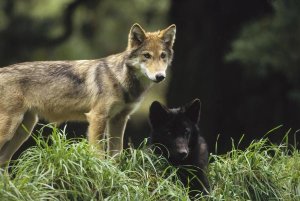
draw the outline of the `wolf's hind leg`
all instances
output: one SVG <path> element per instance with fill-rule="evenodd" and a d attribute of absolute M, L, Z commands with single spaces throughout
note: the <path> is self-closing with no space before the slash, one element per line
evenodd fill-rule
<path fill-rule="evenodd" d="M 0 167 L 4 165 L 7 161 L 5 156 L 6 154 L 6 149 L 7 145 L 12 138 L 13 138 L 16 131 L 23 119 L 23 114 L 17 114 L 19 115 L 14 114 L 4 113 L 0 113 Z"/>
<path fill-rule="evenodd" d="M 6 143 L 2 148 L 0 152 L 0 165 L 10 161 L 10 160 L 13 155 L 28 138 L 30 135 L 34 127 L 38 120 L 37 116 L 34 112 L 27 111 L 24 115 L 23 120 L 18 126 L 16 130 L 13 132 L 15 133 L 12 138 L 8 141 Z"/>

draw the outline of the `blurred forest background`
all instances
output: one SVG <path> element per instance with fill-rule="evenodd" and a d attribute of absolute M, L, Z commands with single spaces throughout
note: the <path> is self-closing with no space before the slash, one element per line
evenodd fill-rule
<path fill-rule="evenodd" d="M 129 29 L 133 23 L 138 22 L 147 30 L 151 31 L 163 28 L 174 22 L 177 26 L 177 36 L 174 49 L 175 56 L 166 81 L 153 88 L 143 103 L 141 109 L 130 119 L 126 132 L 127 137 L 137 144 L 149 136 L 150 128 L 148 124 L 148 108 L 153 100 L 159 100 L 171 107 L 177 107 L 197 97 L 202 100 L 201 129 L 208 142 L 211 153 L 215 151 L 215 143 L 218 137 L 218 153 L 223 153 L 231 148 L 231 139 L 238 141 L 243 134 L 245 135 L 241 148 L 247 145 L 251 140 L 260 138 L 269 130 L 279 125 L 283 125 L 276 133 L 269 136 L 274 142 L 280 142 L 287 129 L 292 128 L 290 134 L 294 135 L 299 128 L 300 112 L 300 0 L 229 0 L 225 1 L 217 0 L 114 0 L 28 0 L 24 1 L 12 0 L 0 0 L 0 66 L 26 61 L 45 60 L 74 60 L 99 58 L 122 51 L 126 48 Z M 84 135 L 87 125 L 73 123 L 67 128 L 72 136 Z M 24 147 L 29 146 L 32 142 L 28 141 Z"/>

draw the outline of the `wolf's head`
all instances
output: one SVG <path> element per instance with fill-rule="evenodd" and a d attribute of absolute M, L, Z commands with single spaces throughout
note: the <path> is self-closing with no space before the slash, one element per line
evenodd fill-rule
<path fill-rule="evenodd" d="M 154 32 L 145 32 L 143 28 L 139 24 L 134 24 L 131 29 L 129 33 L 128 44 L 127 49 L 130 53 L 128 58 L 127 65 L 132 67 L 140 72 L 141 75 L 145 76 L 151 80 L 155 82 L 159 82 L 163 80 L 166 76 L 166 69 L 170 64 L 172 60 L 173 56 L 173 45 L 175 40 L 176 28 L 174 24 L 163 30 Z"/>
<path fill-rule="evenodd" d="M 149 115 L 152 128 L 152 142 L 160 146 L 161 144 L 161 150 L 164 156 L 169 158 L 170 160 L 174 162 L 178 161 L 179 162 L 183 160 L 188 157 L 191 150 L 197 142 L 199 133 L 198 125 L 200 113 L 201 104 L 199 99 L 195 99 L 190 103 L 178 108 L 170 109 L 166 107 L 160 103 L 156 101 L 153 102 L 150 107 L 150 111 Z"/>

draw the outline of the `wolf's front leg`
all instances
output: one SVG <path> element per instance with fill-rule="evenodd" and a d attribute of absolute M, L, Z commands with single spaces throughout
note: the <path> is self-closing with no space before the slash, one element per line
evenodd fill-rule
<path fill-rule="evenodd" d="M 127 122 L 129 118 L 128 112 L 122 112 L 113 117 L 109 120 L 108 131 L 108 152 L 110 156 L 113 156 L 121 152 L 123 148 L 123 142 L 124 134 Z"/>
<path fill-rule="evenodd" d="M 105 132 L 108 118 L 106 113 L 102 112 L 94 112 L 92 111 L 86 114 L 88 122 L 89 122 L 88 133 L 88 138 L 89 144 L 90 144 L 96 148 L 101 152 L 104 153 L 105 151 L 105 144 L 103 140 L 104 140 L 105 136 Z"/>

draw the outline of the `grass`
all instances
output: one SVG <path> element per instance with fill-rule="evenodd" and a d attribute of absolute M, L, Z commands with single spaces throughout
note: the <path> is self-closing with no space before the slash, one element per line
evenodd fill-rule
<path fill-rule="evenodd" d="M 67 140 L 65 131 L 52 127 L 52 135 L 48 138 L 42 138 L 43 129 L 35 136 L 36 146 L 25 151 L 18 160 L 12 162 L 10 175 L 0 169 L 0 198 L 7 201 L 34 200 L 57 200 L 61 201 L 68 200 L 150 200 L 176 200 L 180 201 L 189 200 L 188 193 L 176 176 L 176 168 L 169 166 L 166 160 L 154 155 L 152 151 L 143 145 L 138 149 L 127 149 L 119 157 L 111 158 L 100 154 L 91 148 L 85 139 L 77 139 Z M 267 139 L 253 141 L 247 149 L 242 151 L 234 147 L 228 154 L 220 156 L 212 154 L 208 173 L 212 188 L 211 195 L 198 199 L 209 200 L 222 200 L 226 201 L 235 200 L 282 200 L 287 201 L 300 200 L 300 153 L 295 149 L 288 149 L 285 143 L 278 145 L 271 144 Z"/>
<path fill-rule="evenodd" d="M 209 173 L 213 187 L 213 190 L 210 196 L 210 200 L 253 200 L 257 201 L 276 200 L 290 201 L 295 200 L 300 200 L 300 155 L 298 151 L 294 149 L 289 151 L 285 145 L 276 145 L 272 144 L 265 139 L 263 139 L 252 143 L 245 151 L 243 151 L 233 148 L 233 150 L 224 156 L 212 155 L 214 162 L 210 164 Z"/>

